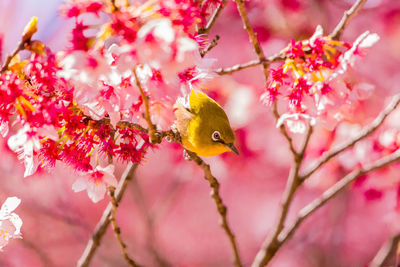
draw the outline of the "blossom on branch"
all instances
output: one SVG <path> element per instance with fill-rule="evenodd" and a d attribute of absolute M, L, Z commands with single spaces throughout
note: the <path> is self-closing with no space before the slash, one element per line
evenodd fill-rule
<path fill-rule="evenodd" d="M 212 60 L 200 60 L 198 43 L 195 37 L 196 26 L 203 21 L 207 8 L 201 8 L 198 1 L 151 1 L 131 7 L 122 5 L 117 8 L 110 3 L 91 0 L 70 0 L 62 8 L 62 14 L 69 18 L 75 19 L 68 48 L 54 53 L 47 47 L 38 41 L 29 42 L 25 47 L 31 54 L 24 61 L 15 56 L 5 72 L 0 74 L 0 133 L 4 136 L 8 135 L 10 119 L 15 115 L 16 120 L 10 121 L 21 128 L 17 133 L 9 137 L 8 144 L 11 150 L 17 152 L 25 164 L 25 177 L 34 174 L 37 168 L 53 168 L 58 160 L 89 177 L 96 176 L 96 181 L 100 181 L 98 168 L 92 165 L 100 157 L 104 159 L 114 157 L 122 161 L 141 162 L 151 144 L 145 128 L 147 122 L 143 115 L 151 111 L 151 119 L 158 129 L 168 128 L 174 120 L 173 105 L 178 97 L 193 83 L 209 77 Z M 93 187 L 97 183 L 86 183 L 92 199 L 98 200 L 105 187 Z M 181 79 L 188 70 L 192 70 L 185 80 Z M 77 183 L 75 189 L 83 189 L 82 184 Z"/>
<path fill-rule="evenodd" d="M 363 33 L 352 45 L 341 41 L 332 40 L 329 36 L 323 36 L 322 26 L 318 26 L 314 34 L 309 40 L 297 41 L 292 40 L 282 52 L 286 57 L 285 63 L 276 69 L 271 69 L 265 93 L 261 97 L 262 102 L 269 105 L 276 101 L 286 101 L 285 117 L 279 121 L 284 121 L 288 114 L 304 114 L 323 124 L 329 128 L 333 128 L 338 122 L 347 116 L 353 104 L 370 96 L 374 86 L 367 83 L 353 84 L 343 75 L 348 71 L 349 67 L 353 67 L 356 56 L 362 55 L 364 49 L 370 47 L 379 40 L 379 35 L 367 32 Z M 300 128 L 296 127 L 288 127 L 292 131 L 298 132 Z M 297 115 L 289 117 L 293 119 L 305 118 Z"/>

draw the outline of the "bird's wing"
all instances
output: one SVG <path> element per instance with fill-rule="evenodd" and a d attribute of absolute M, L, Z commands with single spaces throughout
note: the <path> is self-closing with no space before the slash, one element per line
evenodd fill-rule
<path fill-rule="evenodd" d="M 184 136 L 188 135 L 186 134 L 190 120 L 192 120 L 195 115 L 196 114 L 191 113 L 189 109 L 186 107 L 178 100 L 175 104 L 174 107 L 174 112 L 176 117 L 175 126 L 180 134 Z"/>

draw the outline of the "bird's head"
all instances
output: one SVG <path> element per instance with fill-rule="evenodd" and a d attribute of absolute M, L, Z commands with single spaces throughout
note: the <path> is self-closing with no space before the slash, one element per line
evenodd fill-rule
<path fill-rule="evenodd" d="M 208 152 L 209 156 L 217 155 L 226 152 L 230 151 L 239 154 L 237 149 L 234 144 L 235 140 L 234 133 L 225 114 L 225 116 L 213 116 L 203 122 L 203 126 L 198 129 L 202 129 L 200 135 L 202 140 L 203 146 Z"/>

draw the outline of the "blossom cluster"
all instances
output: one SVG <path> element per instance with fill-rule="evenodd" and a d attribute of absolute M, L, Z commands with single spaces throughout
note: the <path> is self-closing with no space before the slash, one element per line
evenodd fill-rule
<path fill-rule="evenodd" d="M 62 7 L 61 13 L 75 22 L 68 47 L 64 50 L 53 52 L 42 43 L 31 38 L 36 30 L 36 19 L 32 20 L 23 36 L 24 48 L 32 53 L 25 61 L 15 56 L 7 67 L 0 75 L 0 132 L 4 138 L 10 131 L 10 124 L 19 126 L 16 134 L 9 137 L 8 146 L 25 162 L 25 176 L 33 175 L 40 168 L 53 168 L 59 161 L 71 167 L 84 177 L 76 181 L 72 187 L 76 191 L 87 189 L 90 198 L 95 202 L 103 198 L 107 186 L 116 186 L 113 158 L 125 162 L 140 163 L 150 147 L 154 147 L 150 140 L 146 128 L 148 126 L 143 114 L 150 113 L 152 122 L 161 130 L 171 126 L 174 118 L 172 107 L 178 96 L 186 92 L 197 80 L 207 78 L 212 60 L 202 60 L 198 51 L 204 43 L 204 37 L 196 34 L 197 29 L 203 27 L 209 12 L 219 1 L 207 1 L 207 5 L 200 5 L 200 1 L 167 0 L 121 5 L 116 6 L 113 1 L 73 0 Z"/>
<path fill-rule="evenodd" d="M 352 44 L 332 39 L 329 35 L 324 37 L 322 28 L 318 26 L 315 33 L 310 39 L 302 41 L 291 40 L 288 46 L 281 52 L 285 58 L 284 64 L 274 69 L 270 69 L 270 74 L 266 89 L 261 98 L 263 102 L 269 105 L 280 99 L 286 100 L 286 111 L 279 119 L 277 126 L 286 123 L 291 132 L 298 133 L 304 133 L 307 124 L 313 125 L 318 121 L 331 129 L 349 113 L 356 102 L 368 98 L 375 87 L 367 83 L 356 83 L 346 80 L 346 73 L 350 67 L 354 66 L 356 56 L 362 55 L 364 49 L 373 45 L 380 37 L 376 34 L 364 33 Z"/>

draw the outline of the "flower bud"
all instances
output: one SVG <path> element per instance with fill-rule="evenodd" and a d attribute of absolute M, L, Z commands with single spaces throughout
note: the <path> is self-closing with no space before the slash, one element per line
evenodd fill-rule
<path fill-rule="evenodd" d="M 33 17 L 32 17 L 28 24 L 25 27 L 22 36 L 23 41 L 27 41 L 31 39 L 34 33 L 36 33 L 37 29 L 37 22 L 38 18 L 35 16 Z"/>

